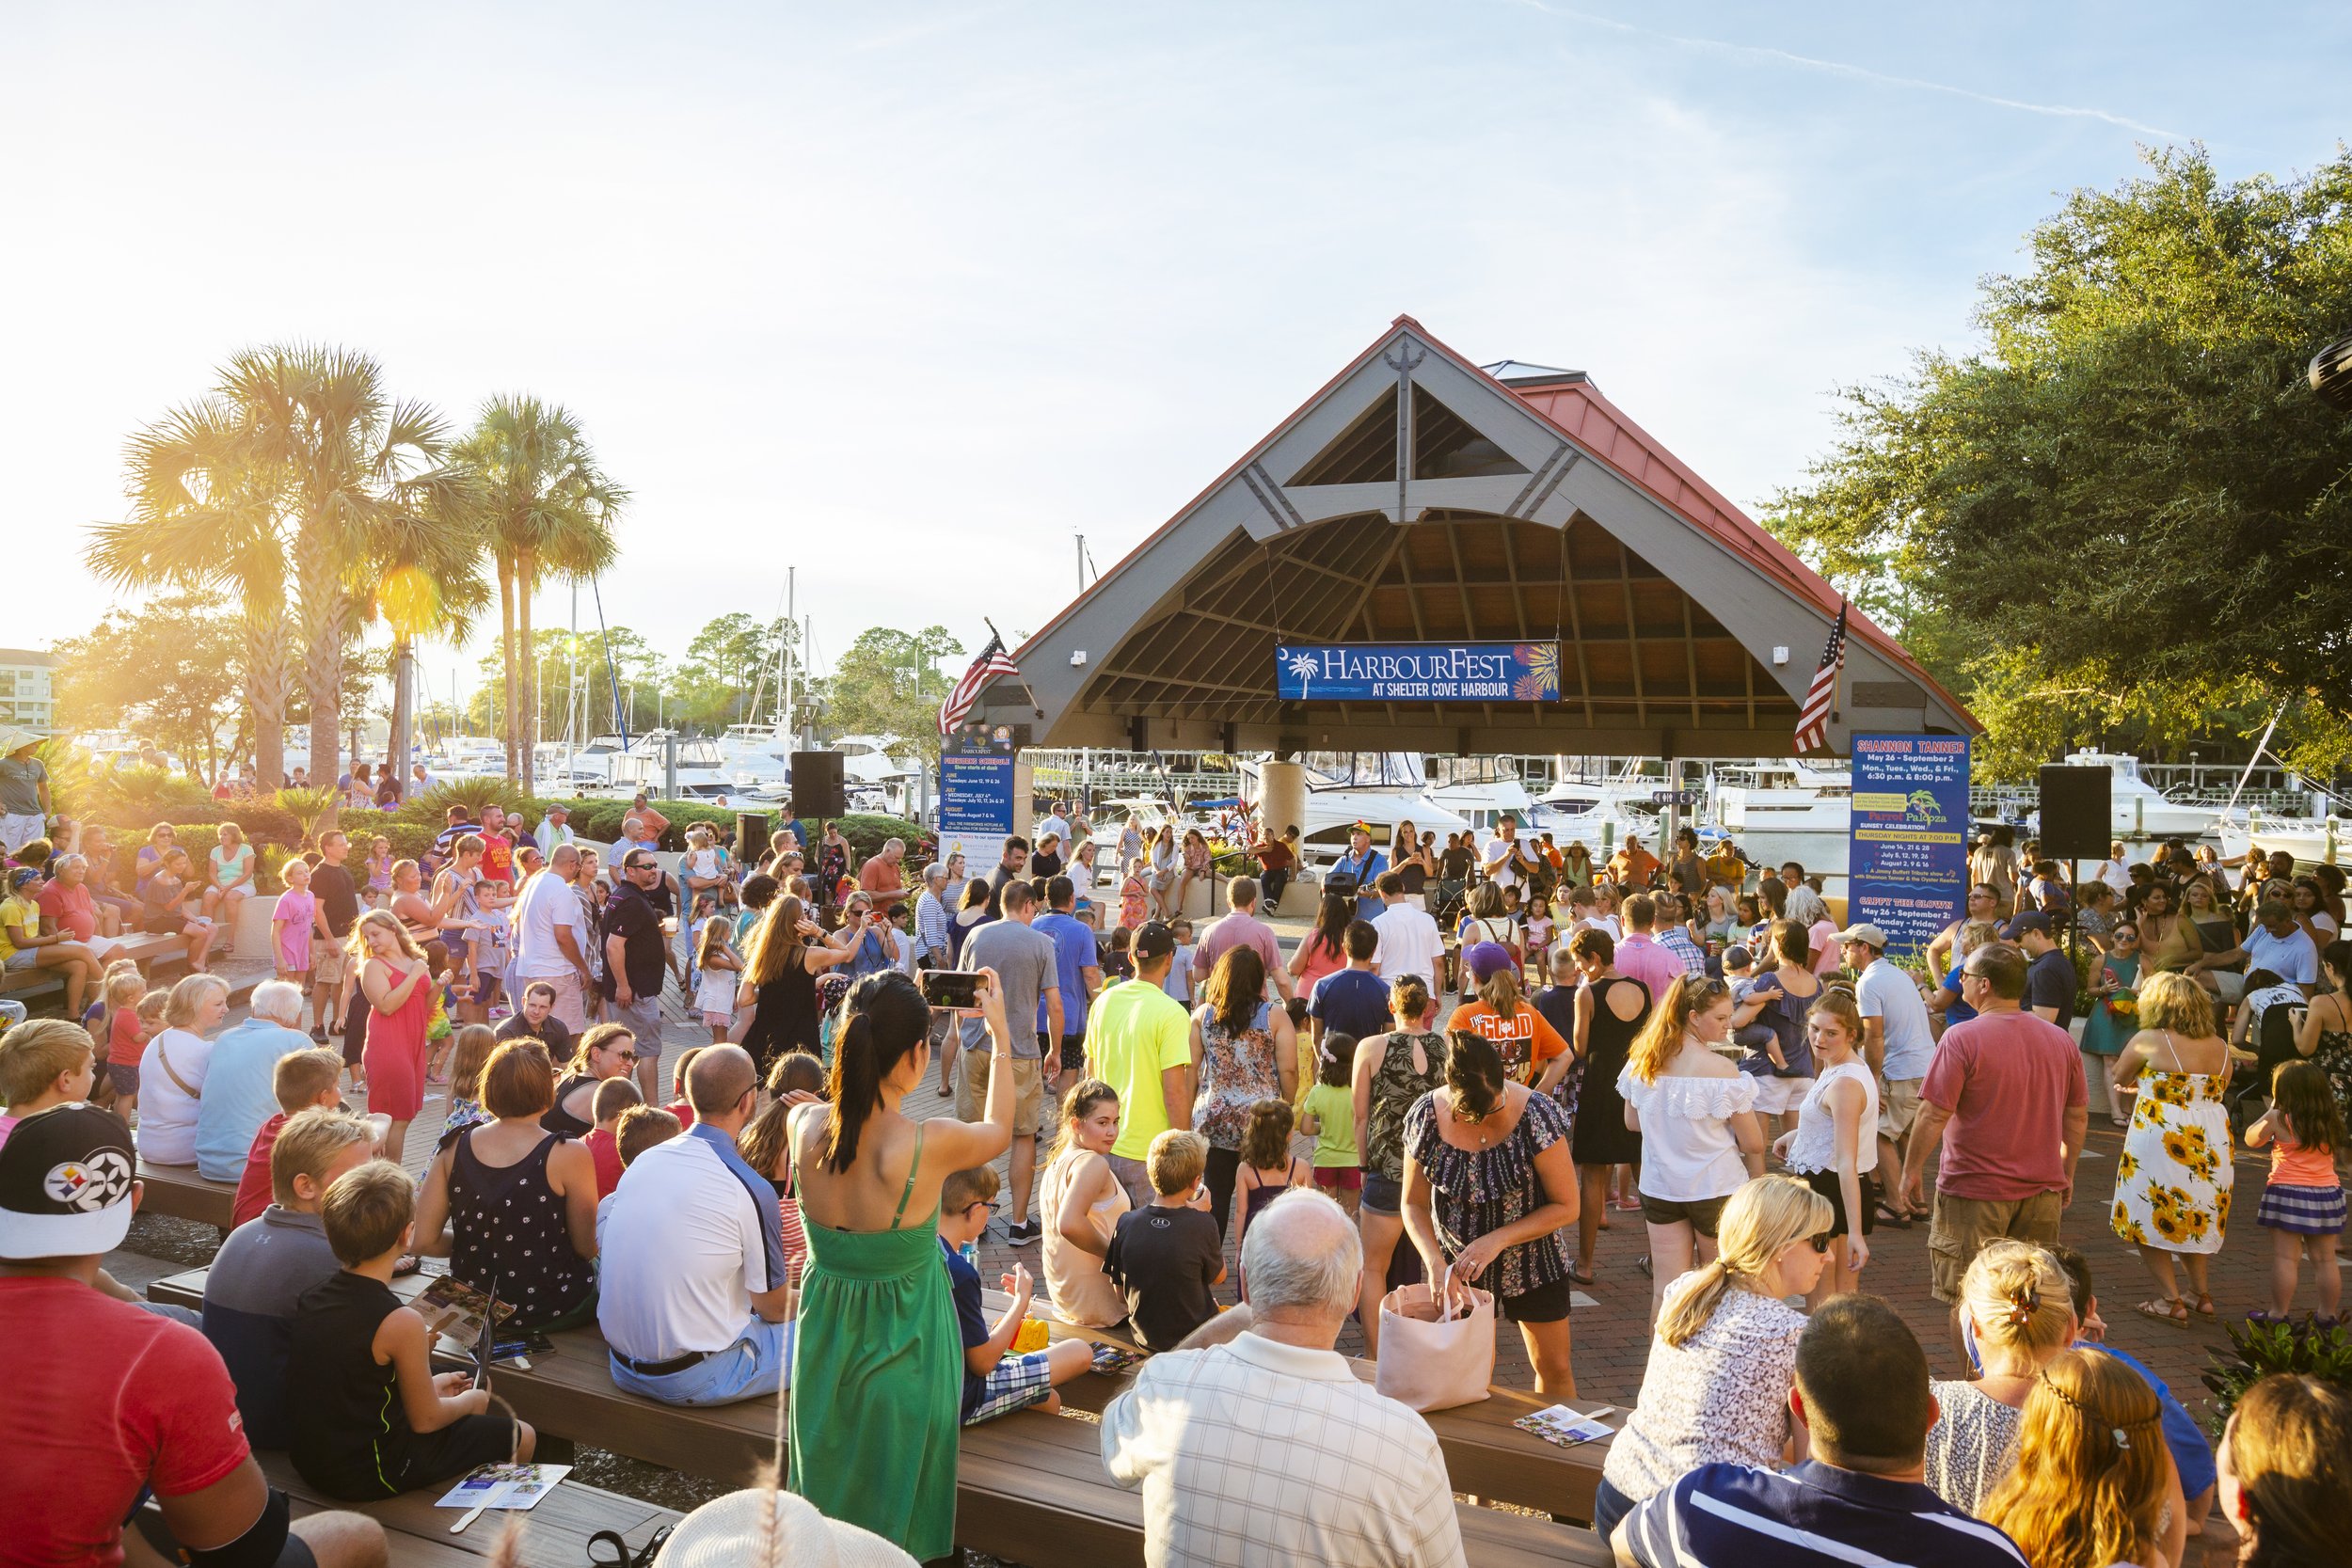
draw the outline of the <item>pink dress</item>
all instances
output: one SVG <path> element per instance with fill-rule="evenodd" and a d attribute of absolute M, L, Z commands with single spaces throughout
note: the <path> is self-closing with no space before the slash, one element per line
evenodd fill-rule
<path fill-rule="evenodd" d="M 428 1050 L 426 1032 L 432 1010 L 435 990 L 429 974 L 414 987 L 405 1002 L 390 1014 L 371 1008 L 362 1060 L 368 1082 L 369 1110 L 404 1121 L 415 1119 L 422 1107 Z"/>
<path fill-rule="evenodd" d="M 291 972 L 308 972 L 310 968 L 310 940 L 317 905 L 316 896 L 308 891 L 296 892 L 290 890 L 278 895 L 272 918 L 275 936 L 277 968 Z"/>

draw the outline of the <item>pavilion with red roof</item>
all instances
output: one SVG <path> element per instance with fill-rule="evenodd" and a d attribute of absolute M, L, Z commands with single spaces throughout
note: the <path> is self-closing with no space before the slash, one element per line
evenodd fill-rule
<path fill-rule="evenodd" d="M 1027 726 L 1031 745 L 1148 749 L 1751 757 L 1789 755 L 1795 719 L 1840 604 L 1836 591 L 1600 393 L 1586 373 L 1506 361 L 1479 367 L 1405 317 L 1015 652 L 1024 680 L 999 677 L 983 691 L 974 720 Z M 1286 700 L 1278 692 L 1277 646 L 1458 642 L 1558 645 L 1559 698 L 1523 703 Z M 1972 734 L 1981 727 L 1882 629 L 1853 610 L 1829 747 L 1841 753 L 1855 731 Z"/>

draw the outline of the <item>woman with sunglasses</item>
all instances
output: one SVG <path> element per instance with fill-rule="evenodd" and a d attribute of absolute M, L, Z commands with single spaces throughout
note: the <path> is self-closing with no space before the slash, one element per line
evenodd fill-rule
<path fill-rule="evenodd" d="M 1756 1082 L 1726 1058 L 1733 999 L 1724 982 L 1687 974 L 1675 979 L 1632 1044 L 1616 1084 L 1628 1127 L 1642 1134 L 1638 1190 L 1649 1242 L 1653 1322 L 1661 1314 L 1666 1284 L 1714 1258 L 1720 1217 L 1730 1196 L 1748 1179 L 1762 1175 L 1766 1142 L 1756 1112 Z"/>
<path fill-rule="evenodd" d="M 580 1035 L 572 1056 L 563 1067 L 563 1076 L 553 1088 L 551 1104 L 540 1120 L 546 1130 L 568 1138 L 584 1139 L 595 1127 L 592 1110 L 597 1085 L 605 1080 L 632 1073 L 640 1058 L 636 1037 L 625 1024 L 607 1022 L 593 1026 Z"/>
<path fill-rule="evenodd" d="M 1747 1180 L 1723 1207 L 1720 1253 L 1704 1267 L 1671 1282 L 1645 1370 L 1638 1402 L 1609 1449 L 1595 1501 L 1594 1529 L 1605 1540 L 1627 1512 L 1699 1465 L 1726 1462 L 1772 1471 L 1804 1458 L 1804 1442 L 1789 1419 L 1788 1401 L 1797 1346 L 1807 1319 L 1783 1302 L 1788 1295 L 1812 1292 L 1823 1274 L 1834 1214 L 1829 1201 L 1799 1180 L 1774 1176 Z"/>
<path fill-rule="evenodd" d="M 1879 1096 L 1876 1079 L 1861 1056 L 1865 1029 L 1858 1002 L 1843 987 L 1827 989 L 1813 1006 L 1806 1023 L 1817 1074 L 1799 1107 L 1797 1127 L 1775 1142 L 1774 1154 L 1832 1207 L 1827 1237 L 1844 1242 L 1833 1250 L 1815 1286 L 1807 1293 L 1808 1307 L 1816 1308 L 1831 1295 L 1854 1291 L 1870 1253 L 1866 1237 L 1873 1227 L 1878 1191 L 1873 1176 L 1878 1159 Z"/>

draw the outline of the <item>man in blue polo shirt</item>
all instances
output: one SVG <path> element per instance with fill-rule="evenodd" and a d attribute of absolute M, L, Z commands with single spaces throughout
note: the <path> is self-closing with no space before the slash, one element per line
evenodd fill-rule
<path fill-rule="evenodd" d="M 1031 921 L 1031 929 L 1048 935 L 1054 945 L 1062 1032 L 1056 1042 L 1044 1039 L 1052 1022 L 1048 1002 L 1041 995 L 1035 1024 L 1042 1049 L 1057 1046 L 1062 1069 L 1074 1072 L 1083 1068 L 1086 1020 L 1092 999 L 1103 988 L 1103 975 L 1094 930 L 1074 917 L 1075 884 L 1071 877 L 1057 875 L 1048 879 L 1046 890 L 1047 911 Z"/>
<path fill-rule="evenodd" d="M 1925 1437 L 1938 1416 L 1925 1354 L 1895 1308 L 1873 1296 L 1847 1295 L 1830 1299 L 1810 1318 L 1799 1343 L 1789 1408 L 1808 1434 L 1812 1459 L 1781 1473 L 1724 1463 L 1703 1465 L 1630 1510 L 1610 1537 L 1618 1562 L 1630 1568 L 1850 1568 L 1857 1562 L 1935 1564 L 1939 1568 L 2025 1568 L 2026 1560 L 2006 1534 L 1947 1505 L 1923 1483 Z"/>
<path fill-rule="evenodd" d="M 1343 941 L 1347 966 L 1322 977 L 1314 987 L 1307 1006 L 1316 1043 L 1327 1034 L 1340 1033 L 1359 1040 L 1390 1030 L 1390 985 L 1375 973 L 1380 933 L 1371 923 L 1359 919 L 1348 924 Z"/>

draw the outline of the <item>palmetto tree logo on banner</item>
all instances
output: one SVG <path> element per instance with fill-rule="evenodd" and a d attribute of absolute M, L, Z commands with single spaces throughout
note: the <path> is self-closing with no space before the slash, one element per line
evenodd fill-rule
<path fill-rule="evenodd" d="M 1287 664 L 1289 671 L 1300 682 L 1302 698 L 1320 673 L 1321 666 L 1317 657 L 1310 652 L 1298 651 L 1288 655 Z"/>

